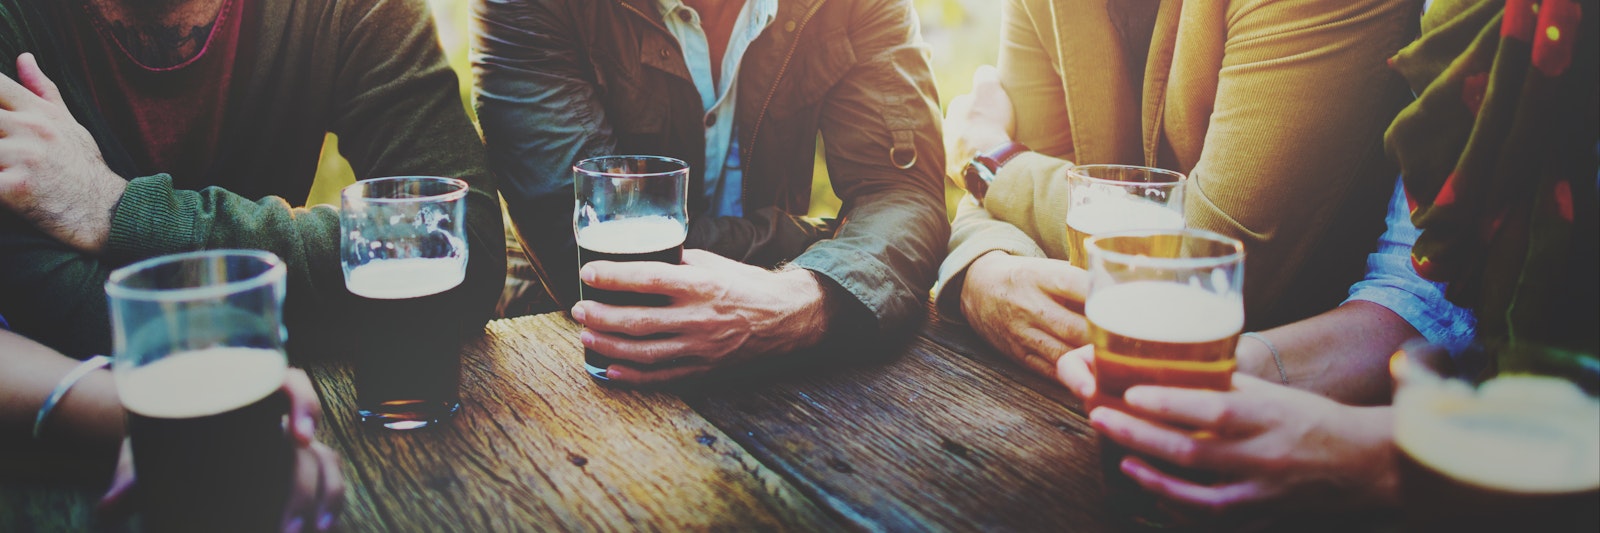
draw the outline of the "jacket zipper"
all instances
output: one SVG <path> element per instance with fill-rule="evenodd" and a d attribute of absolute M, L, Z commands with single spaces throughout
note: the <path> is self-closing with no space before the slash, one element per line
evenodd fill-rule
<path fill-rule="evenodd" d="M 798 48 L 799 38 L 809 21 L 820 9 L 825 0 L 819 0 L 805 15 L 793 31 L 794 39 L 773 81 L 773 85 L 761 107 L 753 127 L 752 137 L 748 146 L 743 146 L 741 160 L 747 168 L 758 142 L 761 125 L 779 86 Z M 744 206 L 747 202 L 747 188 L 748 180 L 741 180 L 740 205 Z"/>

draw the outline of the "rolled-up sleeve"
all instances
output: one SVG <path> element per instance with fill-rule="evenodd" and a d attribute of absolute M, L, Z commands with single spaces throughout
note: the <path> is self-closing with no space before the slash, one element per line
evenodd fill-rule
<path fill-rule="evenodd" d="M 1391 310 L 1409 323 L 1431 343 L 1447 347 L 1454 353 L 1472 342 L 1476 329 L 1476 317 L 1472 311 L 1455 305 L 1444 297 L 1445 284 L 1424 279 L 1415 272 L 1411 262 L 1411 250 L 1420 233 L 1410 219 L 1402 185 L 1397 181 L 1386 218 L 1387 228 L 1379 240 L 1376 252 L 1369 254 L 1365 278 L 1351 287 L 1347 302 L 1360 300 L 1375 303 Z"/>

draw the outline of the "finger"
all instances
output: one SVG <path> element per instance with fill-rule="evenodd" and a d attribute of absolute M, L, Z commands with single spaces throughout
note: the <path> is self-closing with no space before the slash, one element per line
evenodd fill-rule
<path fill-rule="evenodd" d="M 735 265 L 742 267 L 749 266 L 727 258 L 712 252 L 700 249 L 685 249 L 683 253 L 682 260 L 682 265 L 699 266 Z"/>
<path fill-rule="evenodd" d="M 38 98 L 30 90 L 8 76 L 0 75 L 0 109 L 9 110 L 19 110 L 25 103 Z M 22 60 L 19 56 L 18 60 L 19 66 Z"/>
<path fill-rule="evenodd" d="M 1083 269 L 1060 262 L 1062 267 L 1059 271 L 1050 275 L 1040 276 L 1040 285 L 1043 290 L 1067 308 L 1081 313 L 1088 295 L 1089 283 L 1088 273 Z"/>
<path fill-rule="evenodd" d="M 1021 353 L 1011 354 L 1011 350 L 1004 351 L 1020 363 L 1045 377 L 1053 376 L 1056 371 L 1056 360 L 1070 348 L 1051 333 L 1040 329 L 1028 327 L 1017 333 L 1017 339 L 1021 349 Z"/>
<path fill-rule="evenodd" d="M 684 324 L 670 309 L 658 308 L 607 305 L 591 301 L 582 301 L 574 306 L 571 313 L 574 320 L 588 328 L 602 332 L 629 335 L 635 337 L 677 332 L 681 330 Z"/>
<path fill-rule="evenodd" d="M 708 281 L 701 270 L 697 268 L 647 261 L 623 262 L 595 261 L 584 266 L 580 271 L 580 279 L 594 289 L 678 296 L 698 295 Z"/>
<path fill-rule="evenodd" d="M 1028 312 L 1029 321 L 1042 330 L 1050 332 L 1051 336 L 1056 339 L 1059 345 L 1054 353 L 1058 355 L 1065 352 L 1072 347 L 1085 345 L 1090 343 L 1087 319 L 1081 314 L 1068 307 L 1057 305 L 1060 301 L 1046 301 L 1050 302 Z M 1081 311 L 1081 306 L 1077 309 Z"/>
<path fill-rule="evenodd" d="M 1091 367 L 1091 362 L 1093 358 L 1093 345 L 1087 345 L 1065 353 L 1057 362 L 1057 378 L 1081 399 L 1091 398 L 1096 392 L 1095 377 Z"/>
<path fill-rule="evenodd" d="M 301 447 L 295 449 L 294 475 L 286 502 L 281 523 L 283 531 L 287 533 L 298 533 L 306 530 L 309 524 L 306 516 L 315 510 L 318 496 L 322 490 L 321 484 L 323 480 L 320 458 L 313 447 Z"/>
<path fill-rule="evenodd" d="M 17 66 L 18 78 L 22 86 L 46 101 L 56 106 L 64 108 L 65 104 L 57 86 L 49 77 L 44 74 L 37 62 L 37 58 L 32 53 L 25 53 L 18 57 Z"/>
<path fill-rule="evenodd" d="M 320 531 L 328 531 L 332 529 L 345 504 L 346 485 L 340 469 L 340 458 L 337 452 L 320 443 L 316 443 L 311 447 L 318 457 L 322 480 L 316 515 L 315 530 Z"/>
<path fill-rule="evenodd" d="M 1123 396 L 1134 415 L 1173 425 L 1207 430 L 1220 434 L 1230 435 L 1253 434 L 1274 426 L 1282 421 L 1274 420 L 1273 402 L 1254 384 L 1247 384 L 1248 390 L 1218 391 L 1174 387 L 1144 386 L 1131 387 Z"/>
<path fill-rule="evenodd" d="M 136 478 L 132 459 L 131 444 L 129 440 L 125 438 L 119 452 L 119 457 L 111 485 L 96 506 L 96 514 L 109 518 L 119 518 L 128 516 L 132 514 Z"/>
<path fill-rule="evenodd" d="M 1211 446 L 1209 439 L 1202 439 L 1166 425 L 1137 417 L 1111 407 L 1098 407 L 1090 411 L 1090 422 L 1098 430 L 1112 440 L 1136 452 L 1186 468 L 1221 469 L 1214 462 Z"/>
<path fill-rule="evenodd" d="M 690 345 L 680 337 L 635 339 L 585 328 L 580 334 L 580 341 L 584 347 L 611 358 L 646 364 L 653 364 L 669 360 L 693 355 Z"/>
<path fill-rule="evenodd" d="M 1120 466 L 1123 472 L 1140 485 L 1143 489 L 1164 499 L 1207 511 L 1213 514 L 1221 514 L 1267 497 L 1266 491 L 1257 483 L 1250 480 L 1214 486 L 1200 484 L 1166 473 L 1135 456 L 1125 456 Z"/>
<path fill-rule="evenodd" d="M 302 369 L 292 368 L 286 373 L 284 382 L 281 388 L 289 399 L 290 432 L 299 446 L 304 447 L 310 445 L 315 437 L 315 430 L 321 419 L 321 406 L 317 395 L 308 376 Z"/>
<path fill-rule="evenodd" d="M 714 369 L 714 365 L 708 364 L 689 364 L 652 369 L 642 369 L 631 367 L 627 365 L 613 365 L 608 368 L 607 375 L 612 382 L 633 385 L 644 385 L 657 384 L 669 382 L 705 374 Z"/>

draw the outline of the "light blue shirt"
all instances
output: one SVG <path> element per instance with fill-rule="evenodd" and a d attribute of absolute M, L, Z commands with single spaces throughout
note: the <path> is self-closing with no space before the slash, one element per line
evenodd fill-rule
<path fill-rule="evenodd" d="M 742 165 L 734 121 L 739 67 L 747 47 L 777 18 L 777 0 L 747 0 L 730 35 L 728 46 L 721 64 L 720 79 L 713 80 L 708 41 L 697 12 L 679 0 L 657 0 L 667 29 L 679 42 L 689 71 L 702 100 L 706 140 L 705 186 L 710 216 L 743 216 L 741 199 L 742 181 Z"/>
<path fill-rule="evenodd" d="M 1421 232 L 1412 223 L 1402 182 L 1397 180 L 1386 218 L 1387 229 L 1378 242 L 1377 251 L 1368 256 L 1366 278 L 1351 287 L 1347 302 L 1358 300 L 1373 302 L 1391 310 L 1408 322 L 1431 343 L 1449 348 L 1452 354 L 1459 353 L 1474 341 L 1476 330 L 1476 316 L 1471 310 L 1454 305 L 1445 296 L 1445 284 L 1421 278 L 1412 267 L 1411 251 Z"/>

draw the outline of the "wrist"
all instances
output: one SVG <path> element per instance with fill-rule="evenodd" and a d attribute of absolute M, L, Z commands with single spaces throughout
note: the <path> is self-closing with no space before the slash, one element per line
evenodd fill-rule
<path fill-rule="evenodd" d="M 818 344 L 826 335 L 835 311 L 828 291 L 816 273 L 802 268 L 786 268 L 776 272 L 782 281 L 778 286 L 783 287 L 782 294 L 792 295 L 784 300 L 792 303 L 789 309 L 780 315 L 779 322 L 780 329 L 786 333 L 777 339 L 778 351 L 792 351 Z"/>
<path fill-rule="evenodd" d="M 970 263 L 962 277 L 961 282 L 958 288 L 961 311 L 964 316 L 970 316 L 976 307 L 978 298 L 982 296 L 987 278 L 984 274 L 992 268 L 1004 268 L 1002 264 L 1009 258 L 1010 254 L 1002 250 L 992 250 L 981 255 Z"/>

